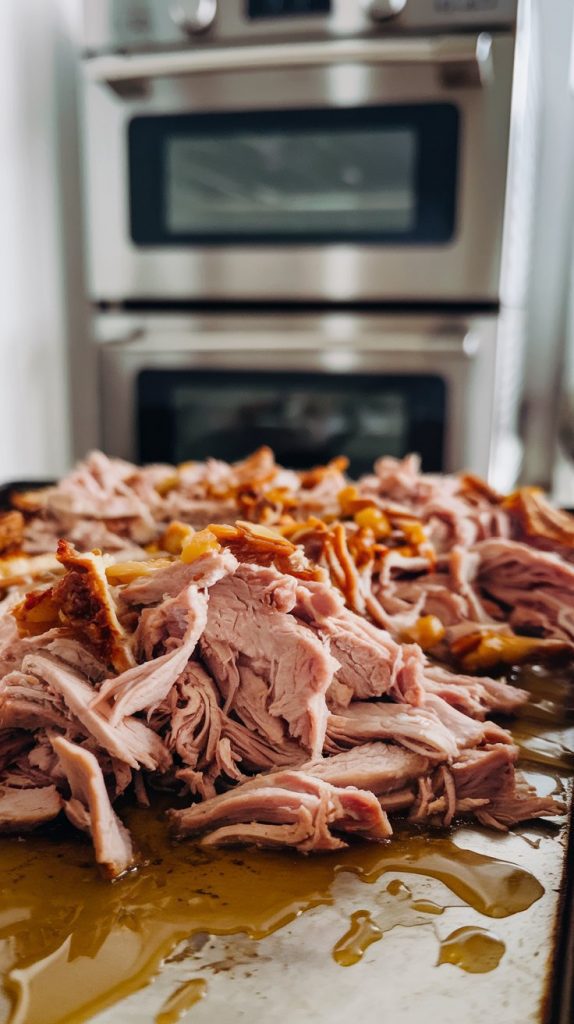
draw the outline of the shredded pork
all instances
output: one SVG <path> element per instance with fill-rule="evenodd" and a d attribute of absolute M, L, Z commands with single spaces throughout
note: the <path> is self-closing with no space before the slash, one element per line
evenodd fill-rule
<path fill-rule="evenodd" d="M 16 509 L 0 518 L 0 583 L 6 595 L 0 606 L 0 831 L 21 831 L 51 821 L 61 813 L 93 839 L 96 860 L 110 878 L 137 866 L 138 853 L 112 804 L 129 790 L 145 806 L 151 786 L 177 795 L 180 808 L 168 814 L 176 836 L 199 835 L 206 846 L 243 842 L 316 851 L 340 848 L 353 836 L 387 841 L 396 818 L 445 826 L 465 817 L 497 829 L 562 810 L 553 797 L 539 797 L 517 770 L 518 751 L 509 732 L 490 716 L 515 714 L 529 696 L 499 675 L 500 669 L 524 660 L 571 659 L 574 649 L 574 529 L 570 518 L 554 511 L 539 492 L 527 490 L 506 498 L 475 477 L 422 474 L 417 458 L 378 460 L 372 474 L 352 483 L 343 458 L 302 473 L 285 470 L 266 447 L 233 466 L 219 461 L 141 467 L 94 452 L 56 486 L 15 496 Z"/>

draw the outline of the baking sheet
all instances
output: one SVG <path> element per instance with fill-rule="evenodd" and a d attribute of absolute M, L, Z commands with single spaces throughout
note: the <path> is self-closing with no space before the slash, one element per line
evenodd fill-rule
<path fill-rule="evenodd" d="M 228 1024 L 242 1019 L 276 1024 L 288 1020 L 294 1024 L 348 1023 L 354 1016 L 364 1024 L 439 1024 L 561 1024 L 573 1024 L 574 1008 L 572 1001 L 573 879 L 566 871 L 568 860 L 573 859 L 574 843 L 566 822 L 559 830 L 541 823 L 522 827 L 505 836 L 470 828 L 458 829 L 454 838 L 459 847 L 511 862 L 530 872 L 544 887 L 544 894 L 525 911 L 495 921 L 473 909 L 437 880 L 403 871 L 385 873 L 370 885 L 348 872 L 337 875 L 331 888 L 332 904 L 313 908 L 267 938 L 256 941 L 243 934 L 232 936 L 197 935 L 171 953 L 152 983 L 91 1018 L 93 1024 L 167 1024 L 166 1010 L 176 992 L 200 997 L 183 1016 L 196 1024 Z M 485 929 L 506 948 L 496 969 L 483 973 L 470 973 L 451 963 L 439 963 L 442 940 L 464 926 Z M 333 947 L 349 928 L 350 918 L 358 911 L 367 912 L 382 931 L 382 938 L 368 947 L 360 962 L 344 968 L 333 959 Z M 555 784 L 556 774 L 532 769 L 531 778 L 542 792 Z M 440 915 L 423 915 L 413 910 L 412 903 L 423 900 L 445 908 Z M 0 507 L 7 507 L 9 492 L 30 486 L 19 482 L 0 487 Z M 570 779 L 560 778 L 571 814 L 572 788 Z M 565 724 L 565 745 L 574 750 L 574 731 Z"/>
<path fill-rule="evenodd" d="M 514 834 L 500 836 L 463 828 L 455 836 L 459 846 L 515 863 L 532 873 L 546 887 L 543 896 L 527 910 L 504 919 L 488 919 L 456 898 L 441 882 L 405 872 L 386 874 L 370 885 L 349 874 L 338 875 L 333 886 L 334 905 L 317 907 L 268 938 L 256 942 L 244 936 L 204 937 L 187 951 L 184 943 L 163 967 L 153 984 L 93 1018 L 93 1024 L 152 1024 L 172 995 L 190 981 L 205 983 L 205 996 L 188 1011 L 195 1024 L 230 1024 L 242 1019 L 277 1024 L 317 1024 L 358 1020 L 366 1024 L 435 1024 L 485 1024 L 511 1024 L 572 1023 L 570 1012 L 558 989 L 552 990 L 554 970 L 564 980 L 565 963 L 558 963 L 562 879 L 567 845 L 567 828 L 552 836 L 544 825 L 535 825 Z M 460 927 L 486 928 L 506 945 L 505 953 L 495 971 L 471 974 L 450 963 L 438 964 L 441 940 Z M 333 944 L 347 931 L 352 912 L 365 909 L 383 928 L 383 938 L 369 947 L 360 963 L 341 968 L 332 957 Z M 422 922 L 399 906 L 388 885 L 398 878 L 411 893 L 410 901 L 426 900 L 446 908 L 442 914 Z"/>

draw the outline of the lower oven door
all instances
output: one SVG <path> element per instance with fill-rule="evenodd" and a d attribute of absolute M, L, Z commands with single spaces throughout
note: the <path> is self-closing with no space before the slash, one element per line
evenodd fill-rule
<path fill-rule="evenodd" d="M 281 463 L 295 468 L 323 462 L 340 453 L 349 456 L 353 474 L 366 472 L 380 454 L 400 455 L 419 450 L 426 470 L 451 470 L 465 466 L 489 476 L 495 429 L 496 318 L 404 317 L 332 314 L 312 317 L 294 314 L 281 316 L 135 317 L 105 315 L 98 320 L 101 365 L 103 444 L 108 453 L 144 461 L 181 461 L 212 456 L 235 461 L 263 443 L 271 445 Z"/>

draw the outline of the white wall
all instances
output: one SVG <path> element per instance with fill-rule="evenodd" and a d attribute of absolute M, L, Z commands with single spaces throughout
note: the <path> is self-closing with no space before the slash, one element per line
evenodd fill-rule
<path fill-rule="evenodd" d="M 63 471 L 70 462 L 67 353 L 71 330 L 81 330 L 82 292 L 79 225 L 68 200 L 77 187 L 77 171 L 71 163 L 72 179 L 62 164 L 61 131 L 75 150 L 73 105 L 63 112 L 60 91 L 74 87 L 70 24 L 76 13 L 76 0 L 2 0 L 0 7 L 0 261 L 0 479 L 52 476 Z"/>
<path fill-rule="evenodd" d="M 525 370 L 525 424 L 525 458 L 524 479 L 550 487 L 552 483 L 553 452 L 557 427 L 567 321 L 568 282 L 574 218 L 574 97 L 570 82 L 570 75 L 574 6 L 573 0 L 534 0 L 535 28 L 534 44 L 538 51 L 541 97 L 538 164 L 535 218 L 533 228 L 533 264 L 528 306 L 528 346 Z"/>

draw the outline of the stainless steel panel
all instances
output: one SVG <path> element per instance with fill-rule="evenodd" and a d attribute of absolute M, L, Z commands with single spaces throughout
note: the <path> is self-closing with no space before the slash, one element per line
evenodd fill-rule
<path fill-rule="evenodd" d="M 98 318 L 98 341 L 100 348 L 102 411 L 102 443 L 108 453 L 132 459 L 135 454 L 135 382 L 142 369 L 222 369 L 317 370 L 334 375 L 349 372 L 375 373 L 433 373 L 443 377 L 448 389 L 446 470 L 468 467 L 487 476 L 491 474 L 496 437 L 492 428 L 496 398 L 495 381 L 498 324 L 496 317 L 479 318 L 345 315 L 335 314 L 314 317 L 298 315 L 185 317 L 171 316 L 115 316 L 107 314 Z"/>
<path fill-rule="evenodd" d="M 105 83 L 87 81 L 85 160 L 88 209 L 90 288 L 93 299 L 119 302 L 129 299 L 198 299 L 373 301 L 496 301 L 499 297 L 503 221 L 514 41 L 510 35 L 494 35 L 492 49 L 493 80 L 480 89 L 440 85 L 434 64 L 370 66 L 350 64 L 321 68 L 301 68 L 295 73 L 276 71 L 187 75 L 149 80 L 146 99 L 128 101 L 117 97 Z M 224 248 L 136 247 L 129 237 L 126 130 L 130 118 L 138 114 L 359 106 L 363 104 L 437 102 L 454 102 L 461 115 L 461 142 L 456 236 L 449 244 L 437 246 L 384 246 L 346 245 Z"/>
<path fill-rule="evenodd" d="M 106 83 L 120 94 L 125 91 L 131 96 L 138 85 L 144 96 L 151 79 L 206 73 L 229 73 L 239 71 L 272 70 L 276 72 L 304 67 L 331 67 L 344 64 L 372 66 L 384 65 L 433 66 L 448 86 L 449 78 L 455 75 L 458 84 L 481 85 L 492 79 L 492 38 L 487 32 L 481 32 L 478 36 L 400 37 L 382 39 L 350 39 L 327 42 L 304 42 L 276 44 L 272 47 L 244 46 L 231 49 L 214 48 L 129 56 L 105 56 L 88 60 L 85 65 L 86 77 L 93 81 Z"/>
<path fill-rule="evenodd" d="M 112 52 L 118 49 L 132 51 L 189 44 L 202 47 L 220 43 L 299 38 L 331 38 L 342 35 L 362 34 L 384 35 L 416 30 L 434 31 L 471 30 L 484 26 L 495 27 L 511 26 L 516 22 L 517 0 L 407 0 L 404 8 L 398 15 L 376 22 L 368 16 L 367 5 L 358 0 L 332 0 L 331 14 L 281 17 L 249 20 L 246 15 L 246 0 L 219 0 L 216 18 L 210 30 L 191 39 L 170 15 L 171 4 L 164 0 L 84 0 L 84 21 L 83 44 L 89 52 Z"/>

